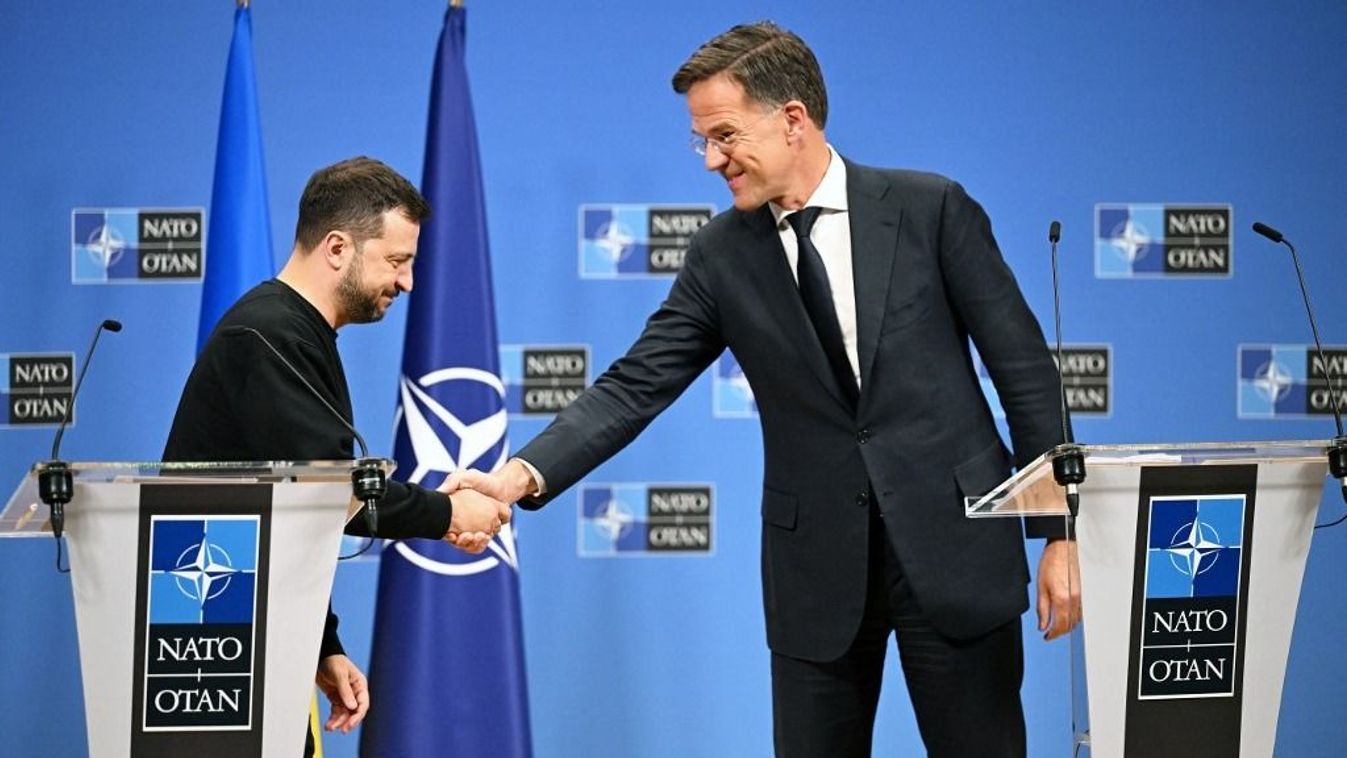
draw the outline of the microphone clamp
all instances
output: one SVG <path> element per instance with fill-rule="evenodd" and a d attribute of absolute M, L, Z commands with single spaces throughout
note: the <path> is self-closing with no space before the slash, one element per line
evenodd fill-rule
<path fill-rule="evenodd" d="M 1079 445 L 1067 443 L 1054 447 L 1052 464 L 1054 477 L 1057 484 L 1065 488 L 1066 492 L 1068 511 L 1073 521 L 1078 514 L 1079 502 L 1079 485 L 1085 481 L 1086 471 L 1083 449 Z"/>
<path fill-rule="evenodd" d="M 1339 481 L 1344 502 L 1347 502 L 1347 436 L 1337 436 L 1332 442 L 1327 454 L 1331 476 Z"/>
<path fill-rule="evenodd" d="M 374 537 L 377 533 L 377 504 L 387 492 L 387 483 L 381 460 L 377 458 L 366 457 L 356 460 L 356 466 L 352 471 L 352 484 L 354 497 L 364 504 L 365 519 L 370 535 Z"/>
<path fill-rule="evenodd" d="M 59 538 L 63 535 L 64 523 L 64 506 L 73 499 L 73 473 L 66 462 L 58 460 L 51 460 L 40 465 L 38 474 L 40 499 L 50 507 L 50 521 L 54 537 Z"/>

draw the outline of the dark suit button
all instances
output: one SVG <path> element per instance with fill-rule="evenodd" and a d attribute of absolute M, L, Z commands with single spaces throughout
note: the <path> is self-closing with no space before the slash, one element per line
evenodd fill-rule
<path fill-rule="evenodd" d="M 868 507 L 869 503 L 869 493 L 864 491 L 856 495 L 856 504 L 860 507 Z"/>
<path fill-rule="evenodd" d="M 869 441 L 871 437 L 871 433 L 869 429 L 861 429 L 857 435 L 857 439 L 860 444 L 865 444 Z"/>

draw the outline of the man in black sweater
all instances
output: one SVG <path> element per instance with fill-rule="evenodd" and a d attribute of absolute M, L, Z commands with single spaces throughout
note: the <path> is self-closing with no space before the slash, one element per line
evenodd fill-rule
<path fill-rule="evenodd" d="M 184 388 L 162 459 L 168 461 L 352 460 L 353 434 L 336 416 L 351 420 L 351 400 L 336 342 L 337 330 L 346 324 L 379 321 L 398 294 L 410 291 L 420 223 L 430 212 L 425 200 L 407 180 L 381 162 L 359 157 L 320 170 L 311 177 L 301 199 L 295 245 L 281 274 L 244 294 L 222 317 L 201 352 Z M 444 539 L 469 552 L 481 552 L 511 514 L 508 505 L 467 490 L 449 495 L 392 480 L 379 506 L 379 537 Z M 369 705 L 364 676 L 345 654 L 337 634 L 337 617 L 329 609 L 320 650 L 317 682 L 333 706 L 326 728 L 348 732 L 362 721 Z M 348 534 L 369 537 L 363 517 L 356 517 L 345 527 Z"/>

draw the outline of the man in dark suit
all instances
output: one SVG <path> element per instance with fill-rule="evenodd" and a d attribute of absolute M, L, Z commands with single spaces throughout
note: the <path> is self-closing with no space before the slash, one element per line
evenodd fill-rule
<path fill-rule="evenodd" d="M 1008 418 L 1017 465 L 1024 465 L 1062 440 L 1057 374 L 1042 333 L 996 246 L 985 211 L 956 183 L 938 175 L 869 168 L 843 160 L 825 140 L 826 93 L 817 61 L 802 40 L 770 23 L 735 27 L 704 45 L 675 73 L 674 89 L 687 97 L 697 152 L 727 181 L 735 203 L 696 234 L 672 290 L 631 349 L 495 476 L 464 471 L 451 482 L 538 507 L 626 445 L 724 350 L 731 348 L 752 387 L 764 430 L 763 593 L 772 665 L 776 751 L 781 756 L 868 756 L 888 634 L 893 630 L 923 740 L 933 756 L 1023 756 L 1026 747 L 1021 706 L 1022 650 L 1019 617 L 1028 606 L 1022 524 L 1016 520 L 967 520 L 962 498 L 985 493 L 1011 473 L 1013 459 L 1002 443 L 970 360 L 970 336 L 991 373 Z M 1039 625 L 1051 638 L 1068 630 L 1078 611 L 1068 586 L 1071 544 L 1054 539 L 1044 550 L 1039 589 Z"/>

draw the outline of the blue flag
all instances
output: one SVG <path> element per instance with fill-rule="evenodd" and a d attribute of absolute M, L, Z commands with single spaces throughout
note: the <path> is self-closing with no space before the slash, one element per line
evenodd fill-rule
<path fill-rule="evenodd" d="M 274 265 L 253 60 L 250 12 L 246 6 L 236 9 L 233 35 L 227 66 L 219 129 L 206 252 L 206 263 L 198 333 L 197 350 L 203 346 L 223 313 L 246 291 L 274 273 Z"/>
<path fill-rule="evenodd" d="M 505 389 L 501 381 L 480 165 L 465 64 L 465 10 L 450 6 L 441 35 L 434 68 L 422 190 L 433 211 L 422 228 L 407 321 L 394 446 L 398 477 L 433 488 L 459 467 L 493 470 L 507 460 Z M 370 678 L 371 710 L 361 732 L 362 753 L 380 756 L 530 757 L 531 747 L 519 601 L 518 564 L 513 530 L 507 525 L 483 555 L 470 556 L 444 543 L 421 540 L 394 543 L 382 551 Z"/>

